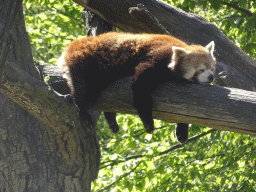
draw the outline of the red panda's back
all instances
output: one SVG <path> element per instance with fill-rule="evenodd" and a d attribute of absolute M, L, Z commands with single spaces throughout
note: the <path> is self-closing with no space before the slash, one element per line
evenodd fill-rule
<path fill-rule="evenodd" d="M 187 46 L 184 42 L 180 40 L 168 35 L 146 34 L 140 34 L 120 33 L 112 32 L 110 33 L 106 33 L 98 36 L 92 37 L 85 37 L 81 39 L 71 42 L 68 47 L 66 51 L 66 57 L 72 57 L 73 61 L 77 59 L 82 59 L 82 57 L 93 56 L 97 58 L 101 61 L 112 62 L 112 64 L 116 64 L 122 60 L 128 59 L 128 55 L 129 57 L 141 55 L 141 51 L 145 52 L 151 55 L 163 54 L 167 54 L 166 52 L 171 52 L 171 46 L 185 47 Z M 70 65 L 74 64 L 76 62 L 72 62 Z M 165 51 L 162 54 L 161 51 Z"/>
<path fill-rule="evenodd" d="M 170 62 L 172 54 L 172 46 L 185 47 L 188 45 L 180 40 L 168 35 L 146 34 L 141 34 L 119 33 L 112 32 L 93 37 L 85 37 L 70 43 L 62 57 L 63 57 L 62 67 L 65 72 L 75 70 L 80 73 L 85 75 L 86 71 L 91 71 L 90 74 L 95 73 L 104 73 L 113 71 L 113 75 L 118 70 L 120 76 L 125 75 L 132 75 L 134 69 L 141 61 L 150 60 L 160 60 L 167 57 Z"/>

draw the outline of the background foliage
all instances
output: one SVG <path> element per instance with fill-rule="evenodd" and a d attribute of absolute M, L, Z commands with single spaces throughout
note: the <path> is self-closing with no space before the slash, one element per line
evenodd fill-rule
<path fill-rule="evenodd" d="M 202 16 L 209 21 L 215 24 L 225 35 L 250 56 L 255 60 L 256 58 L 256 0 L 224 0 L 226 1 L 216 0 L 163 0 L 185 11 L 192 13 L 198 14 Z"/>
<path fill-rule="evenodd" d="M 72 41 L 80 37 L 85 36 L 85 27 L 81 14 L 83 8 L 75 3 L 71 0 L 53 1 L 55 0 L 23 0 L 23 6 L 25 18 L 26 28 L 29 34 L 32 51 L 34 59 L 38 61 L 43 64 L 55 64 L 57 60 L 61 54 L 64 48 Z"/>
<path fill-rule="evenodd" d="M 94 191 L 136 192 L 140 191 L 147 192 L 157 191 L 161 192 L 172 191 L 256 191 L 256 161 L 256 141 L 254 137 L 237 133 L 218 131 L 199 126 L 193 125 L 190 130 L 190 139 L 185 145 L 179 145 L 176 141 L 174 134 L 174 125 L 159 120 L 155 120 L 156 131 L 151 135 L 144 132 L 141 121 L 136 116 L 118 114 L 118 122 L 122 130 L 116 135 L 111 133 L 102 115 L 98 124 L 98 132 L 101 145 L 102 158 L 99 177 L 93 184 Z M 42 63 L 54 64 L 67 44 L 73 40 L 85 35 L 85 27 L 81 17 L 82 8 L 70 0 L 55 1 L 51 0 L 24 0 L 24 11 L 27 30 L 29 34 L 34 58 Z M 206 19 L 215 24 L 235 43 L 255 60 L 256 56 L 256 1 L 242 0 L 171 0 L 164 1 L 186 11 L 202 15 Z"/>

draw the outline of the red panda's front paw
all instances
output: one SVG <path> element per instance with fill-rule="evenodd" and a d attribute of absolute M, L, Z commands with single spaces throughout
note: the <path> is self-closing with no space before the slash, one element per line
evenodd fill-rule
<path fill-rule="evenodd" d="M 146 132 L 152 134 L 154 130 L 154 127 L 152 126 L 144 126 Z"/>
<path fill-rule="evenodd" d="M 147 133 L 152 134 L 154 130 L 154 124 L 153 119 L 151 119 L 149 120 L 143 117 L 142 118 L 140 114 L 141 119 L 143 119 L 142 122 L 143 122 L 144 128 Z"/>
<path fill-rule="evenodd" d="M 69 94 L 65 95 L 64 94 L 64 99 L 65 103 L 70 104 L 75 104 L 75 100 L 73 96 Z"/>
<path fill-rule="evenodd" d="M 112 132 L 116 134 L 117 133 L 119 132 L 119 128 L 117 124 L 115 123 L 116 124 L 109 125 Z"/>

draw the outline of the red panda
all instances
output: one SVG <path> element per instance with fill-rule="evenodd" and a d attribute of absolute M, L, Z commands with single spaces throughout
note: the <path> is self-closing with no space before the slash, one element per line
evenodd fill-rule
<path fill-rule="evenodd" d="M 200 45 L 189 45 L 182 41 L 169 35 L 149 34 L 136 34 L 112 32 L 93 37 L 87 37 L 71 42 L 56 64 L 60 65 L 68 77 L 68 83 L 76 103 L 80 110 L 79 114 L 82 121 L 88 122 L 90 118 L 87 111 L 92 108 L 97 98 L 103 89 L 112 82 L 120 78 L 128 76 L 132 77 L 133 81 L 132 85 L 133 101 L 134 106 L 137 110 L 138 114 L 142 121 L 146 132 L 152 133 L 154 129 L 152 114 L 152 101 L 151 94 L 161 83 L 169 81 L 188 81 L 203 84 L 210 84 L 214 79 L 215 65 L 216 61 L 213 53 L 215 45 L 213 41 L 204 47 Z M 178 123 L 176 130 L 177 139 L 183 143 L 187 138 L 188 124 Z M 104 112 L 105 116 L 113 132 L 117 133 L 119 130 L 115 117 L 115 113 Z"/>

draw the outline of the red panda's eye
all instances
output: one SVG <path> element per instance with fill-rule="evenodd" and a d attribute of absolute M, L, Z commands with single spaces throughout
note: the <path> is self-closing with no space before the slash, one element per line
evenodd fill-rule
<path fill-rule="evenodd" d="M 206 70 L 202 69 L 199 69 L 200 72 L 204 72 Z"/>

